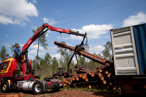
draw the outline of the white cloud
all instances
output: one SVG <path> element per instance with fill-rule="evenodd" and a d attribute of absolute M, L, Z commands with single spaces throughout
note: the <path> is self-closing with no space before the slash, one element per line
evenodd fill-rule
<path fill-rule="evenodd" d="M 113 28 L 113 25 L 111 24 L 107 24 L 109 25 L 105 24 L 99 25 L 92 24 L 90 25 L 83 26 L 81 29 L 72 29 L 78 31 L 80 32 L 78 33 L 83 33 L 87 32 L 87 35 L 88 39 L 93 39 L 100 38 L 100 35 L 108 33 L 106 32 Z M 76 39 L 80 40 L 83 39 L 81 38 L 83 37 L 72 35 L 69 37 L 63 37 L 63 39 L 67 39 L 78 40 Z"/>
<path fill-rule="evenodd" d="M 25 23 L 21 23 L 21 20 L 15 19 L 10 18 L 12 17 L 3 16 L 5 15 L 0 15 L 0 23 L 3 24 L 7 25 L 10 24 L 14 24 L 23 25 L 21 26 L 27 25 Z"/>
<path fill-rule="evenodd" d="M 39 49 L 39 51 L 47 52 L 48 51 L 54 52 L 57 51 L 57 47 L 48 47 L 48 49 L 46 51 L 40 44 Z M 34 44 L 32 44 L 29 48 L 29 49 L 33 49 L 37 50 L 38 49 L 38 45 Z"/>
<path fill-rule="evenodd" d="M 103 51 L 104 49 L 105 48 L 101 45 L 93 45 L 95 46 L 89 45 L 90 49 L 89 47 L 89 52 L 91 53 L 95 53 L 93 52 L 98 53 L 99 53 Z"/>
<path fill-rule="evenodd" d="M 11 47 L 8 43 L 4 43 L 5 46 L 10 47 Z"/>
<path fill-rule="evenodd" d="M 49 37 L 48 33 L 46 33 L 46 37 Z"/>
<path fill-rule="evenodd" d="M 52 58 L 55 57 L 58 59 L 62 57 L 61 56 L 60 54 L 59 54 L 52 55 Z"/>
<path fill-rule="evenodd" d="M 33 60 L 37 54 L 38 45 L 37 44 L 32 44 L 29 48 L 28 52 L 29 51 L 28 55 L 29 59 Z M 57 47 L 48 47 L 48 50 L 45 50 L 40 44 L 39 49 L 39 55 L 40 57 L 44 57 L 47 52 L 50 52 L 48 53 L 52 52 L 56 52 L 57 51 Z M 20 44 L 21 47 L 23 47 L 23 44 Z M 7 45 L 9 44 L 4 44 Z"/>
<path fill-rule="evenodd" d="M 30 27 L 36 30 L 38 28 L 35 26 Z"/>
<path fill-rule="evenodd" d="M 0 18 L 0 23 L 5 24 L 14 24 L 25 25 L 24 21 L 29 21 L 31 20 L 27 17 L 31 17 L 33 16 L 37 17 L 38 16 L 38 12 L 36 8 L 33 3 L 26 1 L 28 0 L 1 0 L 0 3 L 1 1 L 0 6 L 0 15 L 1 13 Z"/>
<path fill-rule="evenodd" d="M 61 37 L 59 36 L 57 36 L 57 39 L 61 39 Z"/>
<path fill-rule="evenodd" d="M 48 51 L 51 52 L 56 52 L 58 48 L 56 47 L 49 47 Z"/>
<path fill-rule="evenodd" d="M 9 17 L 6 17 L 2 15 L 0 15 L 0 23 L 4 24 L 8 24 L 9 23 L 14 24 L 14 20 L 13 22 Z"/>
<path fill-rule="evenodd" d="M 144 23 L 146 22 L 146 14 L 144 12 L 141 12 L 137 13 L 137 15 L 131 15 L 126 19 L 123 21 L 123 25 L 121 26 L 130 26 L 139 24 Z"/>
<path fill-rule="evenodd" d="M 48 19 L 50 18 L 43 17 L 43 20 L 44 22 L 50 24 L 48 25 L 52 25 L 58 23 L 58 21 L 56 21 L 52 18 Z"/>
<path fill-rule="evenodd" d="M 111 37 L 107 35 L 105 36 L 103 37 L 105 38 L 107 38 Z"/>
<path fill-rule="evenodd" d="M 5 36 L 8 37 L 7 33 Z"/>
<path fill-rule="evenodd" d="M 38 45 L 34 44 L 32 44 L 29 48 L 29 49 L 33 49 L 37 50 L 38 49 Z M 43 47 L 39 45 L 39 50 L 44 51 L 47 51 L 45 50 L 44 49 Z"/>
<path fill-rule="evenodd" d="M 37 50 L 35 49 L 31 50 L 29 50 L 29 54 L 32 55 L 36 56 L 37 52 Z M 45 55 L 45 53 L 41 51 L 37 54 L 40 55 L 38 56 Z"/>
<path fill-rule="evenodd" d="M 33 3 L 37 3 L 37 0 L 33 0 Z"/>
<path fill-rule="evenodd" d="M 31 60 L 34 60 L 35 58 L 35 56 L 33 55 L 28 54 L 28 58 Z"/>
<path fill-rule="evenodd" d="M 28 55 L 29 59 L 33 60 L 37 54 L 38 45 L 34 44 L 33 44 L 30 46 L 28 52 L 29 50 Z M 46 50 L 41 46 L 39 46 L 39 56 L 44 56 L 48 50 Z M 20 45 L 22 48 L 24 44 L 20 44 Z"/>

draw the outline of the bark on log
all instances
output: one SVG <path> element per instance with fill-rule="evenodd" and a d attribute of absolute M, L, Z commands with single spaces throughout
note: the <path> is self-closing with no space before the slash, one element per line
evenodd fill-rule
<path fill-rule="evenodd" d="M 89 53 L 83 50 L 84 51 L 79 51 L 75 52 L 78 53 L 78 54 L 90 59 L 104 65 L 108 65 L 109 66 L 110 65 L 108 61 L 102 58 L 95 55 Z M 55 41 L 54 44 L 63 48 L 66 48 L 72 51 L 75 51 L 75 47 L 70 46 L 64 43 L 59 42 Z"/>

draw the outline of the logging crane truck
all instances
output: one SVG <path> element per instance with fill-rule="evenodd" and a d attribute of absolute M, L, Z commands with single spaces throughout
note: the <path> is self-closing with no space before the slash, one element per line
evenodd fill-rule
<path fill-rule="evenodd" d="M 73 31 L 69 29 L 65 29 L 54 27 L 51 26 L 47 24 L 43 24 L 35 33 L 27 42 L 22 48 L 22 51 L 19 57 L 18 57 L 16 53 L 15 56 L 11 58 L 6 59 L 1 63 L 0 70 L 0 81 L 1 91 L 3 92 L 7 92 L 13 89 L 20 90 L 32 91 L 35 94 L 41 94 L 41 93 L 49 91 L 53 89 L 58 89 L 62 87 L 63 87 L 63 83 L 61 80 L 57 79 L 44 80 L 36 79 L 40 77 L 34 75 L 35 71 L 36 70 L 32 70 L 32 64 L 30 60 L 28 58 L 28 49 L 30 46 L 35 40 L 46 32 L 48 31 L 46 30 L 56 31 L 62 33 L 71 34 L 73 35 L 85 37 L 86 34 L 79 33 L 78 31 Z"/>

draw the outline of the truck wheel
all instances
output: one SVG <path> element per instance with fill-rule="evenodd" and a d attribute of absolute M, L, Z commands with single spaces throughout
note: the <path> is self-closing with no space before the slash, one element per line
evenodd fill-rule
<path fill-rule="evenodd" d="M 44 87 L 42 82 L 38 81 L 34 82 L 34 83 L 32 87 L 32 91 L 35 93 L 33 94 L 42 94 L 43 92 Z"/>
<path fill-rule="evenodd" d="M 56 79 L 59 79 L 59 76 L 55 76 Z"/>
<path fill-rule="evenodd" d="M 5 82 L 2 82 L 1 86 L 1 90 L 3 93 L 7 93 L 9 90 L 9 86 L 7 81 L 3 81 Z"/>

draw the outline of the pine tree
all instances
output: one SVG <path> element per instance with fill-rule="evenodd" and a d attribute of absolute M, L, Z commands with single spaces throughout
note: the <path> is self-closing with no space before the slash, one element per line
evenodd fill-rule
<path fill-rule="evenodd" d="M 1 61 L 2 61 L 9 57 L 9 53 L 8 55 L 7 52 L 4 46 L 2 46 L 0 51 L 0 55 Z"/>
<path fill-rule="evenodd" d="M 62 47 L 57 46 L 58 50 L 56 51 L 61 54 L 60 65 L 62 68 L 63 66 L 63 58 L 66 52 L 66 49 L 64 48 L 60 48 Z M 66 43 L 64 41 L 61 43 Z"/>
<path fill-rule="evenodd" d="M 58 62 L 56 58 L 54 56 L 52 60 L 51 59 L 52 63 L 52 70 L 54 74 L 56 71 L 57 71 L 59 63 Z"/>
<path fill-rule="evenodd" d="M 104 46 L 105 48 L 102 52 L 104 59 L 109 60 L 113 59 L 112 58 L 112 57 L 111 53 L 110 53 L 112 49 L 112 45 L 111 42 L 107 41 L 109 42 L 106 42 Z"/>
<path fill-rule="evenodd" d="M 37 55 L 36 62 L 39 62 L 37 61 L 38 59 L 39 47 L 40 43 L 42 45 L 44 49 L 47 49 L 48 44 L 45 42 L 47 41 L 45 35 L 47 34 L 44 34 L 37 39 L 38 43 Z M 32 33 L 37 33 L 35 32 L 41 27 L 37 27 L 36 31 L 35 30 L 31 30 L 34 32 Z M 37 73 L 37 66 L 36 64 L 35 70 Z"/>

